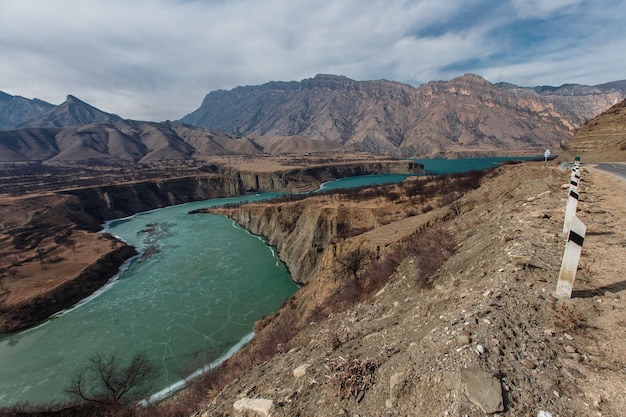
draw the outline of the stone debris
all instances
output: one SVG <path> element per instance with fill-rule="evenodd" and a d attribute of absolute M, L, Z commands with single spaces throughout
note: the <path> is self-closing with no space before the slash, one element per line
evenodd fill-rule
<path fill-rule="evenodd" d="M 502 389 L 499 379 L 487 372 L 472 368 L 462 368 L 460 372 L 461 381 L 464 387 L 466 397 L 473 403 L 479 407 L 485 414 L 489 414 L 502 411 L 504 410 L 503 404 Z"/>
<path fill-rule="evenodd" d="M 469 336 L 465 335 L 459 335 L 457 339 L 457 345 L 460 347 L 470 344 L 471 340 Z"/>
<path fill-rule="evenodd" d="M 399 372 L 394 374 L 390 377 L 390 381 L 389 398 L 386 402 L 386 408 L 392 408 L 394 403 L 398 399 L 398 394 L 405 382 L 405 372 Z"/>
<path fill-rule="evenodd" d="M 299 366 L 293 370 L 293 375 L 297 378 L 299 378 L 305 375 L 307 370 L 310 366 L 311 365 L 306 363 Z"/>
<path fill-rule="evenodd" d="M 253 412 L 263 417 L 270 417 L 270 412 L 273 406 L 273 401 L 269 399 L 265 399 L 261 398 L 257 399 L 243 398 L 236 401 L 233 405 L 234 409 L 239 412 Z"/>

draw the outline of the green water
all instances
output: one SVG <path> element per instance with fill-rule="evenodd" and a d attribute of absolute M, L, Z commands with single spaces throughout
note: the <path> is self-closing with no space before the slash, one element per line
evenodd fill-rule
<path fill-rule="evenodd" d="M 276 195 L 263 195 L 204 201 L 160 209 L 111 222 L 109 232 L 122 238 L 139 249 L 149 249 L 152 255 L 135 261 L 113 282 L 79 305 L 32 329 L 0 337 L 0 407 L 26 401 L 36 404 L 66 400 L 62 390 L 76 371 L 87 364 L 90 357 L 97 353 L 115 353 L 124 358 L 129 358 L 137 352 L 144 351 L 158 364 L 163 372 L 158 384 L 164 391 L 201 366 L 251 339 L 253 322 L 276 311 L 297 289 L 284 265 L 279 261 L 274 250 L 257 237 L 238 227 L 225 217 L 206 214 L 188 215 L 189 210 L 232 202 L 266 199 Z M 432 173 L 452 173 L 486 168 L 511 158 L 478 158 L 461 160 L 418 160 Z M 383 175 L 346 178 L 325 184 L 320 188 L 327 190 L 402 181 L 409 175 Z"/>
<path fill-rule="evenodd" d="M 385 184 L 392 183 L 398 183 L 409 177 L 415 175 L 395 174 L 385 174 L 383 175 L 368 175 L 344 178 L 334 181 L 325 183 L 321 185 L 319 191 L 328 191 L 349 188 L 355 188 L 364 186 Z"/>
<path fill-rule="evenodd" d="M 494 167 L 506 161 L 522 161 L 540 158 L 539 155 L 535 157 L 501 157 L 479 158 L 449 159 L 415 159 L 415 161 L 422 164 L 427 172 L 433 174 L 448 174 L 466 172 L 474 170 L 480 170 Z"/>
<path fill-rule="evenodd" d="M 86 302 L 32 329 L 0 337 L 0 407 L 20 402 L 41 403 L 66 399 L 62 390 L 76 370 L 87 364 L 87 360 L 96 353 L 116 353 L 126 359 L 138 351 L 145 351 L 162 369 L 159 389 L 172 385 L 210 359 L 214 359 L 242 341 L 249 339 L 255 321 L 276 311 L 298 288 L 292 281 L 286 268 L 278 259 L 274 250 L 266 245 L 263 240 L 238 227 L 227 217 L 205 214 L 186 214 L 191 209 L 218 204 L 222 200 L 194 203 L 152 211 L 111 223 L 109 232 L 122 238 L 138 248 L 152 247 L 154 255 L 132 262 L 116 281 Z"/>

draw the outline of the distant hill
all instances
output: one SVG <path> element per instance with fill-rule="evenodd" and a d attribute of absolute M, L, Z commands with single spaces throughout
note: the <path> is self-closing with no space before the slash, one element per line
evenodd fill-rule
<path fill-rule="evenodd" d="M 66 101 L 60 105 L 52 108 L 45 113 L 21 123 L 18 127 L 38 127 L 42 128 L 51 127 L 66 127 L 83 125 L 93 123 L 102 123 L 113 122 L 122 120 L 120 116 L 104 112 L 86 103 L 71 95 L 68 95 Z"/>
<path fill-rule="evenodd" d="M 581 127 L 576 133 L 567 151 L 559 158 L 564 161 L 571 160 L 576 156 L 580 156 L 583 162 L 626 162 L 626 100 L 613 106 Z"/>
<path fill-rule="evenodd" d="M 115 161 L 122 160 L 136 162 L 145 162 L 161 160 L 187 160 L 216 155 L 311 152 L 336 148 L 342 145 L 335 143 L 324 144 L 314 140 L 296 137 L 286 138 L 241 138 L 207 129 L 173 122 L 158 123 L 121 120 L 116 122 L 84 125 L 66 128 L 28 128 L 0 131 L 0 162 L 22 162 L 27 161 L 58 162 L 81 161 Z"/>
<path fill-rule="evenodd" d="M 54 108 L 54 105 L 38 99 L 27 99 L 23 97 L 10 95 L 0 91 L 0 129 L 9 129 L 17 127 L 26 121 L 37 117 Z"/>
<path fill-rule="evenodd" d="M 31 100 L 16 96 L 12 96 L 0 91 L 0 129 L 33 128 L 60 128 L 95 123 L 113 122 L 123 120 L 119 116 L 104 112 L 69 94 L 66 101 L 58 106 L 36 99 Z"/>
<path fill-rule="evenodd" d="M 504 83 L 495 85 L 476 75 L 468 74 L 450 81 L 433 81 L 415 88 L 409 85 L 391 81 L 355 81 L 342 76 L 320 75 L 297 82 L 271 82 L 257 86 L 238 87 L 228 91 L 220 90 L 209 93 L 197 110 L 182 118 L 182 122 L 215 129 L 237 135 L 270 136 L 304 136 L 312 139 L 350 144 L 361 150 L 398 156 L 441 157 L 522 153 L 542 153 L 547 147 L 556 151 L 570 142 L 576 129 L 585 122 L 626 97 L 626 82 L 622 81 L 593 87 L 574 85 L 526 88 Z"/>

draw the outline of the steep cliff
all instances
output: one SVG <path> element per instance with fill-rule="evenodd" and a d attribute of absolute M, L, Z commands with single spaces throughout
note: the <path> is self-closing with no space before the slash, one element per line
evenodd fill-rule
<path fill-rule="evenodd" d="M 412 161 L 396 160 L 369 163 L 365 162 L 330 165 L 322 165 L 306 168 L 290 169 L 273 172 L 258 172 L 242 171 L 232 168 L 216 168 L 218 173 L 167 179 L 150 180 L 117 185 L 104 186 L 70 190 L 65 193 L 77 196 L 83 206 L 83 210 L 101 223 L 107 220 L 126 216 L 142 211 L 193 201 L 241 195 L 247 192 L 284 192 L 311 191 L 324 182 L 357 175 L 399 173 L 416 173 L 421 169 L 421 165 Z"/>
<path fill-rule="evenodd" d="M 342 76 L 320 75 L 297 82 L 272 82 L 257 86 L 238 87 L 229 91 L 217 91 L 207 94 L 200 108 L 183 118 L 184 122 L 216 129 L 238 135 L 297 135 L 319 140 L 350 144 L 361 150 L 397 156 L 430 157 L 468 155 L 501 155 L 509 153 L 541 153 L 545 148 L 556 149 L 570 141 L 575 130 L 587 120 L 626 97 L 626 89 L 620 84 L 593 87 L 577 86 L 535 89 L 504 84 L 494 85 L 476 75 L 468 74 L 449 81 L 434 81 L 416 87 L 392 81 L 354 81 Z"/>

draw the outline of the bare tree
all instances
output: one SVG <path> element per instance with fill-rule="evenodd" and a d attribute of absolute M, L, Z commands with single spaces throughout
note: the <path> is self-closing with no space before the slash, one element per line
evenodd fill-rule
<path fill-rule="evenodd" d="M 346 254 L 345 256 L 337 259 L 341 272 L 351 275 L 357 282 L 359 279 L 358 272 L 364 267 L 368 265 L 371 260 L 375 258 L 375 254 L 370 249 L 360 248 Z"/>
<path fill-rule="evenodd" d="M 65 393 L 78 400 L 103 405 L 125 405 L 144 398 L 151 392 L 154 381 L 159 374 L 159 370 L 149 359 L 145 353 L 136 353 L 126 365 L 117 355 L 97 354 L 90 358 L 90 364 L 78 371 L 73 377 L 68 386 L 64 388 Z"/>

